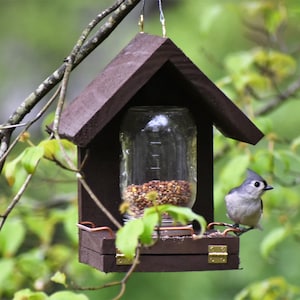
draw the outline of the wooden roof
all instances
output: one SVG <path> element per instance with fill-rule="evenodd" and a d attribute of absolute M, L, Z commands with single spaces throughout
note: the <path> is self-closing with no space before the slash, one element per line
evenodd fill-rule
<path fill-rule="evenodd" d="M 193 96 L 185 98 L 186 104 L 190 101 L 197 102 L 197 109 L 206 110 L 211 117 L 213 124 L 226 136 L 234 139 L 252 144 L 256 144 L 264 135 L 229 98 L 225 95 L 210 81 L 170 39 L 141 33 L 132 40 L 82 92 L 76 99 L 67 106 L 62 116 L 59 131 L 62 136 L 72 141 L 81 148 L 87 146 L 93 139 L 126 105 L 144 86 L 162 70 L 162 67 L 168 65 L 168 70 L 174 70 L 180 77 L 171 78 L 173 86 L 179 85 L 183 92 Z"/>

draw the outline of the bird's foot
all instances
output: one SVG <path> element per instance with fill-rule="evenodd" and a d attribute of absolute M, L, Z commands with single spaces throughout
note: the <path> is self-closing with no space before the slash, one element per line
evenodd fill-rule
<path fill-rule="evenodd" d="M 255 228 L 253 227 L 242 227 L 238 224 L 231 224 L 223 222 L 212 222 L 208 224 L 207 229 L 208 230 L 214 229 L 212 228 L 215 226 L 223 226 L 228 227 L 221 233 L 224 237 L 225 236 L 230 232 L 232 232 L 237 236 L 239 236 L 246 232 L 250 231 L 251 230 Z"/>
<path fill-rule="evenodd" d="M 207 225 L 207 230 L 209 230 L 213 229 L 214 226 L 221 226 L 230 227 L 234 227 L 235 225 L 227 223 L 221 222 L 212 222 Z"/>
<path fill-rule="evenodd" d="M 232 232 L 237 236 L 241 236 L 242 234 L 247 232 L 255 228 L 253 227 L 240 227 L 240 225 L 238 224 L 234 224 L 227 229 L 222 233 L 225 235 L 227 235 L 228 232 Z"/>

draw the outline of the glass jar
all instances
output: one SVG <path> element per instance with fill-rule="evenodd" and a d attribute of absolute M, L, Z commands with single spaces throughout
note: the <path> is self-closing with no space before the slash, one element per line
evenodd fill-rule
<path fill-rule="evenodd" d="M 120 185 L 122 198 L 128 208 L 125 219 L 136 218 L 142 216 L 145 208 L 153 206 L 155 200 L 157 205 L 164 204 L 168 204 L 191 207 L 195 200 L 197 175 L 196 170 L 197 157 L 196 142 L 197 133 L 195 124 L 187 108 L 172 106 L 137 106 L 129 109 L 125 115 L 121 125 L 120 134 L 120 138 L 122 153 L 120 172 Z M 163 224 L 173 222 L 168 216 L 164 216 L 162 222 Z"/>

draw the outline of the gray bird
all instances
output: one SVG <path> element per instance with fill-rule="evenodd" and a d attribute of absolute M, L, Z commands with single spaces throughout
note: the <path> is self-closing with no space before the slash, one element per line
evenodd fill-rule
<path fill-rule="evenodd" d="M 248 175 L 244 182 L 239 186 L 233 189 L 225 196 L 225 200 L 227 211 L 228 217 L 235 223 L 232 227 L 237 229 L 236 234 L 238 235 L 252 229 L 257 228 L 262 229 L 259 223 L 263 210 L 263 204 L 261 198 L 262 195 L 265 191 L 273 189 L 273 187 L 267 184 L 267 182 L 259 175 L 252 170 L 248 169 Z M 240 225 L 248 226 L 248 228 L 240 227 Z"/>

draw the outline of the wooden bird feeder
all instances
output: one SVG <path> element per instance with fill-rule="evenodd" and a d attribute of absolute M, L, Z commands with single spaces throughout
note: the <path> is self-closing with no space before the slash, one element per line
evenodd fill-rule
<path fill-rule="evenodd" d="M 64 111 L 59 129 L 61 136 L 68 139 L 78 146 L 78 163 L 80 167 L 85 159 L 82 170 L 89 186 L 114 217 L 122 224 L 123 218 L 119 211 L 119 207 L 122 202 L 120 190 L 120 159 L 121 147 L 119 137 L 120 126 L 125 113 L 133 106 L 177 106 L 187 108 L 193 116 L 197 129 L 197 172 L 196 195 L 193 211 L 205 217 L 207 222 L 214 222 L 213 183 L 213 124 L 227 137 L 255 145 L 263 136 L 262 132 L 212 83 L 170 39 L 139 33 Z M 205 237 L 196 241 L 189 236 L 174 236 L 161 238 L 154 246 L 141 250 L 140 262 L 136 271 L 148 272 L 216 270 L 239 269 L 239 238 L 231 235 L 223 236 Z M 80 233 L 79 252 L 80 261 L 105 272 L 123 272 L 128 270 L 130 262 L 126 262 L 116 251 L 115 239 L 109 232 L 79 229 Z M 116 227 L 96 205 L 82 186 L 78 184 L 79 222 L 89 222 L 97 227 L 107 226 L 116 232 Z"/>

